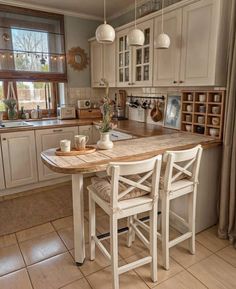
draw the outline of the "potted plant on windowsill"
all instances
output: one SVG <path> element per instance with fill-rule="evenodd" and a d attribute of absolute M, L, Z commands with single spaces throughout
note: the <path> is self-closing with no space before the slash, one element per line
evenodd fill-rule
<path fill-rule="evenodd" d="M 110 149 L 113 147 L 113 143 L 110 139 L 110 131 L 111 131 L 113 127 L 112 118 L 113 111 L 112 107 L 113 101 L 110 99 L 109 94 L 109 84 L 107 80 L 106 79 L 102 79 L 102 80 L 105 85 L 105 95 L 102 101 L 102 106 L 100 107 L 102 114 L 102 121 L 100 124 L 99 122 L 100 139 L 97 143 L 98 150 L 99 149 Z"/>

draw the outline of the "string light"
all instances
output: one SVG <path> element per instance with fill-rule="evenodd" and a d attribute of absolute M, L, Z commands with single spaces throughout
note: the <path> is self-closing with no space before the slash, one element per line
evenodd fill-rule
<path fill-rule="evenodd" d="M 54 54 L 47 53 L 46 55 L 42 53 L 42 55 L 36 54 L 38 53 L 29 52 L 25 52 L 21 51 L 17 52 L 6 52 L 0 51 L 0 59 L 4 59 L 8 58 L 9 59 L 13 59 L 14 57 L 24 59 L 34 56 L 38 61 L 38 59 L 41 61 L 45 62 L 49 59 L 53 61 L 59 61 L 57 60 L 63 61 L 65 57 L 64 55 L 60 54 L 52 55 Z M 41 64 L 43 64 L 42 62 Z"/>

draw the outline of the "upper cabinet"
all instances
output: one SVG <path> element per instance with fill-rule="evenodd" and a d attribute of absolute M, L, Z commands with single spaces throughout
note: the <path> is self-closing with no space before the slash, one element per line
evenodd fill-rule
<path fill-rule="evenodd" d="M 202 0 L 171 12 L 165 14 L 164 29 L 171 39 L 171 44 L 169 50 L 154 50 L 154 73 L 153 77 L 155 86 L 193 86 L 216 85 L 225 85 L 225 71 L 220 64 L 223 56 L 219 53 L 223 48 L 220 32 L 220 22 L 223 26 L 221 11 L 222 0 Z M 160 33 L 161 21 L 161 17 L 155 18 L 155 38 Z"/>
<path fill-rule="evenodd" d="M 127 39 L 128 39 L 128 34 L 131 29 L 133 29 L 133 26 L 127 29 L 122 30 L 117 33 L 117 86 L 121 87 L 140 86 L 152 86 L 152 71 L 153 49 L 153 20 L 149 20 L 139 24 L 138 27 L 140 29 L 144 32 L 145 37 L 145 41 L 143 46 L 139 47 L 129 47 Z"/>
<path fill-rule="evenodd" d="M 91 41 L 90 45 L 91 61 L 91 83 L 92 87 L 104 87 L 104 83 L 100 79 L 104 78 L 109 81 L 109 86 L 111 87 L 115 87 L 116 83 L 115 72 L 115 43 L 109 44 L 101 44 L 94 40 L 95 41 Z"/>

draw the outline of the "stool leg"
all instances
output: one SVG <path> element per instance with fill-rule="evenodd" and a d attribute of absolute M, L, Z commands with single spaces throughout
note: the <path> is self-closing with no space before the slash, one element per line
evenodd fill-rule
<path fill-rule="evenodd" d="M 162 208 L 161 212 L 162 216 L 162 251 L 163 267 L 167 270 L 169 270 L 169 211 L 170 201 L 167 195 L 162 198 Z"/>
<path fill-rule="evenodd" d="M 152 256 L 151 269 L 151 278 L 153 282 L 157 282 L 157 233 L 156 235 L 157 229 L 157 203 L 153 205 L 153 209 L 150 212 L 150 255 Z"/>
<path fill-rule="evenodd" d="M 130 215 L 127 219 L 128 232 L 127 233 L 127 247 L 131 247 L 133 239 L 132 241 L 132 239 L 133 229 L 131 225 L 133 224 L 133 217 L 131 216 Z"/>
<path fill-rule="evenodd" d="M 111 237 L 110 241 L 111 261 L 112 268 L 113 284 L 113 289 L 119 289 L 119 284 L 118 265 L 118 235 L 117 231 L 118 227 L 117 224 L 117 220 L 116 216 L 112 215 L 111 217 L 110 215 L 110 231 Z"/>
<path fill-rule="evenodd" d="M 91 193 L 89 193 L 89 240 L 90 256 L 90 260 L 94 260 L 95 258 L 95 242 L 93 238 L 96 234 L 96 213 L 95 202 L 91 196 Z"/>
<path fill-rule="evenodd" d="M 188 217 L 189 229 L 192 233 L 192 237 L 189 240 L 189 249 L 191 254 L 195 254 L 195 225 L 196 207 L 196 187 L 195 187 L 193 192 L 189 194 L 189 198 L 188 203 L 189 201 L 188 208 Z"/>

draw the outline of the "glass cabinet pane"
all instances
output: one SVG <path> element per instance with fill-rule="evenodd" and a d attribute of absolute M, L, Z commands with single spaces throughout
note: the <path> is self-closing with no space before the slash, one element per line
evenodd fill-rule
<path fill-rule="evenodd" d="M 123 82 L 123 78 L 124 80 L 123 75 L 123 69 L 119 69 L 119 82 Z"/>
<path fill-rule="evenodd" d="M 145 65 L 144 68 L 144 75 L 143 80 L 149 80 L 149 65 Z"/>
<path fill-rule="evenodd" d="M 142 63 L 142 49 L 137 49 L 136 52 L 136 63 L 137 65 Z"/>
<path fill-rule="evenodd" d="M 124 50 L 128 50 L 128 47 L 127 36 L 125 36 L 124 46 Z"/>
<path fill-rule="evenodd" d="M 140 66 L 138 67 L 136 67 L 136 81 L 141 81 L 142 79 L 142 67 Z"/>
<path fill-rule="evenodd" d="M 146 45 L 150 44 L 150 28 L 146 29 L 144 31 L 145 40 L 144 45 Z"/>
<path fill-rule="evenodd" d="M 123 51 L 124 45 L 124 39 L 125 38 L 121 37 L 119 39 L 119 50 L 120 52 Z"/>
<path fill-rule="evenodd" d="M 120 53 L 119 56 L 119 67 L 123 67 L 124 66 L 123 63 L 123 53 Z"/>
<path fill-rule="evenodd" d="M 149 49 L 150 51 L 149 47 L 145 47 L 147 48 L 144 48 L 144 63 L 149 63 Z"/>
<path fill-rule="evenodd" d="M 125 68 L 125 82 L 128 82 L 129 80 L 129 68 Z"/>
<path fill-rule="evenodd" d="M 125 52 L 125 66 L 128 66 L 129 64 L 129 52 Z"/>

